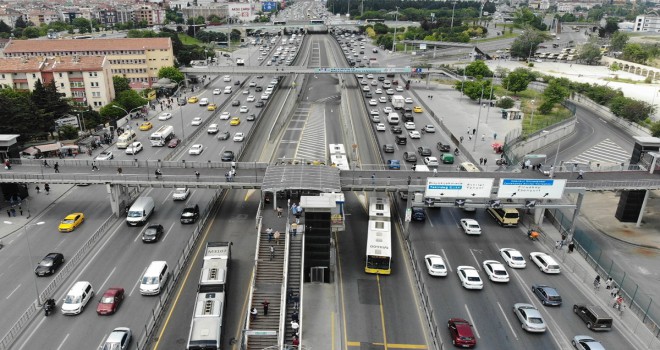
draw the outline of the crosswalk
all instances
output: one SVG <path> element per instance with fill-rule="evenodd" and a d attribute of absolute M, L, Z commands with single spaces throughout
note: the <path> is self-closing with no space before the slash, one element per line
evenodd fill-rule
<path fill-rule="evenodd" d="M 325 162 L 327 157 L 326 136 L 326 121 L 324 104 L 313 104 L 311 107 L 305 123 L 303 129 L 301 138 L 297 148 L 295 158 L 308 160 L 312 161 L 316 160 Z"/>
<path fill-rule="evenodd" d="M 624 163 L 629 161 L 631 156 L 631 152 L 624 149 L 616 143 L 609 139 L 605 139 L 569 161 L 569 163 L 578 163 L 582 164 L 595 163 Z"/>

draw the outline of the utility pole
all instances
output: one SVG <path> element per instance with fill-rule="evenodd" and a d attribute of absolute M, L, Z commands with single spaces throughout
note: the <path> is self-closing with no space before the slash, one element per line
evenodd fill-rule
<path fill-rule="evenodd" d="M 399 7 L 396 7 L 395 20 L 396 23 L 394 31 L 392 48 L 392 52 L 395 52 L 396 33 L 397 29 L 398 21 L 398 15 Z"/>

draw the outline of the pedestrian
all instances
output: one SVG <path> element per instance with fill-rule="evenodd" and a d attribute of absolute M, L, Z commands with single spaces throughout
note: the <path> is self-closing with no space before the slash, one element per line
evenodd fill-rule
<path fill-rule="evenodd" d="M 9 159 L 6 159 L 5 162 L 5 169 L 7 170 L 11 170 L 11 163 Z"/>
<path fill-rule="evenodd" d="M 371 177 L 372 183 L 372 185 L 375 185 L 375 173 L 372 173 Z"/>
<path fill-rule="evenodd" d="M 483 163 L 484 167 L 485 166 L 487 162 L 487 158 L 484 158 Z"/>
<path fill-rule="evenodd" d="M 253 307 L 250 312 L 250 318 L 251 322 L 254 322 L 256 320 L 258 313 L 257 309 Z"/>
<path fill-rule="evenodd" d="M 482 134 L 481 140 L 484 141 L 485 141 L 485 134 Z"/>
<path fill-rule="evenodd" d="M 613 283 L 612 286 L 610 295 L 612 296 L 610 297 L 614 297 L 618 294 L 619 290 L 618 286 L 617 285 Z"/>
<path fill-rule="evenodd" d="M 277 207 L 277 214 L 280 219 L 282 216 L 283 210 L 281 206 L 279 204 Z"/>
<path fill-rule="evenodd" d="M 11 213 L 10 209 L 7 209 L 8 218 L 9 217 L 11 217 Z"/>
<path fill-rule="evenodd" d="M 12 207 L 11 210 L 11 216 L 16 217 L 16 209 Z"/>
<path fill-rule="evenodd" d="M 39 185 L 36 185 L 35 189 L 38 195 L 40 193 L 40 189 Z"/>
<path fill-rule="evenodd" d="M 606 280 L 605 285 L 607 290 L 611 289 L 613 282 L 613 281 L 612 277 L 610 277 Z"/>
<path fill-rule="evenodd" d="M 98 168 L 95 162 L 93 160 L 92 165 L 92 171 L 97 171 L 98 169 Z"/>
<path fill-rule="evenodd" d="M 47 195 L 49 195 L 50 188 L 49 184 L 45 184 L 44 187 L 45 190 Z"/>
<path fill-rule="evenodd" d="M 470 134 L 470 129 L 468 126 L 467 133 L 469 136 Z"/>
<path fill-rule="evenodd" d="M 280 235 L 281 235 L 279 231 L 275 231 L 273 235 L 273 236 L 275 240 L 276 245 L 280 245 L 279 244 Z"/>
<path fill-rule="evenodd" d="M 269 302 L 266 298 L 262 303 L 264 316 L 267 316 L 268 314 Z"/>
<path fill-rule="evenodd" d="M 480 165 L 483 165 L 483 158 L 482 156 L 479 160 Z"/>
<path fill-rule="evenodd" d="M 119 175 L 123 175 L 123 171 L 121 167 L 118 167 L 117 170 L 117 174 Z"/>
<path fill-rule="evenodd" d="M 601 278 L 600 275 L 597 275 L 594 280 L 593 284 L 594 284 L 595 289 L 599 289 L 600 285 Z"/>
<path fill-rule="evenodd" d="M 411 176 L 408 176 L 407 179 L 407 185 L 410 185 L 411 183 Z"/>
<path fill-rule="evenodd" d="M 476 128 L 473 128 L 472 133 L 472 135 L 476 135 Z"/>
<path fill-rule="evenodd" d="M 493 136 L 494 139 L 497 139 L 497 133 L 494 133 Z"/>
<path fill-rule="evenodd" d="M 291 320 L 294 321 L 299 322 L 299 314 L 297 310 L 294 310 L 291 315 Z"/>
<path fill-rule="evenodd" d="M 273 231 L 271 227 L 270 227 L 266 229 L 266 232 L 268 236 L 268 243 L 272 243 L 271 242 L 273 238 Z"/>
<path fill-rule="evenodd" d="M 48 163 L 46 159 L 44 159 L 43 164 L 44 167 L 49 167 L 50 169 L 50 165 Z"/>
<path fill-rule="evenodd" d="M 236 163 L 237 162 L 233 161 L 231 163 L 231 169 L 234 169 L 235 171 L 236 167 Z"/>
<path fill-rule="evenodd" d="M 227 171 L 225 174 L 226 182 L 229 182 L 229 174 Z"/>
<path fill-rule="evenodd" d="M 568 253 L 572 253 L 574 249 L 575 245 L 573 241 L 571 241 L 568 245 Z"/>
<path fill-rule="evenodd" d="M 23 211 L 21 206 L 19 204 L 19 209 L 18 209 L 21 216 L 23 216 Z"/>
<path fill-rule="evenodd" d="M 273 260 L 275 255 L 275 251 L 274 246 L 271 245 L 269 251 L 270 249 L 270 258 L 271 262 Z"/>
<path fill-rule="evenodd" d="M 561 241 L 557 240 L 559 241 L 556 241 L 555 245 L 555 249 L 561 249 Z"/>
<path fill-rule="evenodd" d="M 433 171 L 433 175 L 436 176 L 437 176 L 437 168 L 434 168 Z"/>
<path fill-rule="evenodd" d="M 583 179 L 584 171 L 585 170 L 579 170 L 579 173 L 577 179 Z"/>
<path fill-rule="evenodd" d="M 289 291 L 287 295 L 287 303 L 292 303 L 293 299 L 294 293 L 293 291 Z"/>
<path fill-rule="evenodd" d="M 299 324 L 299 323 L 295 321 L 291 321 L 291 327 L 294 333 L 294 334 L 298 334 Z"/>
<path fill-rule="evenodd" d="M 462 137 L 461 135 L 459 139 L 460 141 L 460 143 L 462 143 L 464 139 L 463 135 Z"/>
<path fill-rule="evenodd" d="M 551 166 L 549 170 L 549 178 L 553 178 L 554 176 L 554 166 Z"/>
<path fill-rule="evenodd" d="M 292 345 L 295 346 L 299 346 L 300 342 L 299 344 L 299 339 L 297 335 L 294 335 L 292 341 Z"/>
<path fill-rule="evenodd" d="M 55 173 L 59 173 L 60 172 L 59 169 L 59 163 L 57 162 L 55 162 L 54 167 L 53 165 L 54 171 Z"/>
<path fill-rule="evenodd" d="M 292 301 L 294 305 L 294 309 L 298 309 L 299 305 L 300 298 L 298 294 L 294 294 L 292 298 Z"/>
<path fill-rule="evenodd" d="M 196 180 L 199 180 L 200 176 L 200 173 L 197 171 L 195 171 Z"/>
<path fill-rule="evenodd" d="M 294 222 L 290 226 L 290 234 L 291 234 L 295 237 L 296 232 L 298 224 Z"/>

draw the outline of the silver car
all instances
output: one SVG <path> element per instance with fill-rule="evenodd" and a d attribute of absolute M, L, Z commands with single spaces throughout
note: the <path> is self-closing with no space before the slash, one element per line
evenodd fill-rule
<path fill-rule="evenodd" d="M 592 338 L 588 336 L 582 335 L 577 335 L 571 340 L 572 344 L 576 349 L 581 350 L 605 350 L 605 347 L 599 342 Z"/>
<path fill-rule="evenodd" d="M 529 332 L 545 332 L 547 327 L 539 311 L 533 305 L 525 303 L 516 303 L 513 307 L 513 312 L 518 318 L 521 323 L 523 329 Z"/>
<path fill-rule="evenodd" d="M 132 336 L 131 330 L 126 327 L 116 327 L 110 334 L 103 345 L 101 349 L 104 350 L 123 350 L 128 349 Z"/>

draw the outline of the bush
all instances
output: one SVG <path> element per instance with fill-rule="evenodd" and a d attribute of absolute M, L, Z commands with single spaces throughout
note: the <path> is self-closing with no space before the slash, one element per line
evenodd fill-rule
<path fill-rule="evenodd" d="M 496 102 L 496 106 L 500 108 L 507 109 L 511 108 L 514 106 L 515 102 L 512 98 L 507 97 L 503 97 Z"/>

